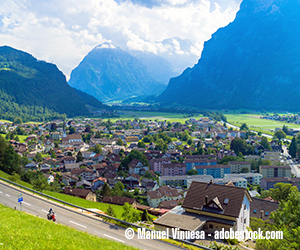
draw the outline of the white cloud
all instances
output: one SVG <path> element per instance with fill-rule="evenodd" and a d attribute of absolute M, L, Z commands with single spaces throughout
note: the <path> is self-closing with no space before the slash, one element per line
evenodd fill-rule
<path fill-rule="evenodd" d="M 105 42 L 112 42 L 115 46 L 126 47 L 130 49 L 149 51 L 156 53 L 169 51 L 167 47 L 158 41 L 178 36 L 182 39 L 189 39 L 193 45 L 188 52 L 199 56 L 202 50 L 204 41 L 209 39 L 212 33 L 220 27 L 224 26 L 234 19 L 240 0 L 167 0 L 159 1 L 155 0 L 149 1 L 148 5 L 144 6 L 143 1 L 137 0 L 127 1 L 99 0 L 16 0 L 2 0 L 0 11 L 0 45 L 8 45 L 30 53 L 39 59 L 55 63 L 68 77 L 73 68 L 77 66 L 86 54 L 94 47 Z M 176 54 L 188 53 L 175 41 Z"/>

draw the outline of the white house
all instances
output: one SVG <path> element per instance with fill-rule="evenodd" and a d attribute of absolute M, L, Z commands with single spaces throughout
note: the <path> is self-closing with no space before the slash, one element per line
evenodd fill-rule
<path fill-rule="evenodd" d="M 179 228 L 180 230 L 191 231 L 205 231 L 205 233 L 210 234 L 223 230 L 227 231 L 231 230 L 240 232 L 245 231 L 250 224 L 250 202 L 252 202 L 252 198 L 246 188 L 242 188 L 231 185 L 226 186 L 210 183 L 192 182 L 182 205 L 176 212 L 170 212 L 157 219 L 154 223 L 157 228 L 164 230 L 167 228 Z"/>

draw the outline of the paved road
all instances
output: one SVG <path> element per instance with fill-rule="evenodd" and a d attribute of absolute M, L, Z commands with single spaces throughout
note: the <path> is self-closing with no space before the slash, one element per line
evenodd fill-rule
<path fill-rule="evenodd" d="M 300 165 L 295 163 L 291 160 L 287 160 L 289 165 L 290 165 L 292 174 L 293 174 L 297 177 L 300 177 L 300 169 L 299 167 Z"/>
<path fill-rule="evenodd" d="M 300 170 L 299 166 L 300 166 L 299 164 L 294 163 L 292 159 L 286 160 L 288 161 L 286 162 L 290 165 L 292 174 L 293 174 L 297 177 L 300 177 Z M 283 145 L 283 152 L 284 156 L 288 157 L 286 158 L 291 158 L 291 157 L 288 152 L 288 149 L 286 145 Z"/>
<path fill-rule="evenodd" d="M 42 197 L 34 195 L 33 194 L 12 186 L 0 181 L 0 203 L 12 208 L 20 210 L 20 206 L 18 202 L 18 194 L 21 193 L 23 194 L 22 210 L 45 219 L 50 207 L 55 211 L 57 222 L 61 224 L 64 224 L 82 231 L 86 231 L 94 235 L 104 238 L 106 238 L 142 249 L 183 249 L 158 240 L 138 240 L 136 234 L 133 240 L 129 240 L 125 238 L 125 229 L 106 222 L 97 217 L 89 215 L 82 214 L 74 209 L 69 208 L 57 203 L 48 200 Z"/>

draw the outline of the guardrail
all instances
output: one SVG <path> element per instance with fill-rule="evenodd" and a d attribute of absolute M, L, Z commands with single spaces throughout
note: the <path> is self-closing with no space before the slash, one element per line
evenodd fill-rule
<path fill-rule="evenodd" d="M 107 219 L 115 221 L 125 225 L 129 227 L 139 228 L 144 229 L 148 231 L 154 231 L 154 230 L 131 223 L 125 221 L 106 215 L 97 213 L 85 208 L 83 208 L 74 204 L 70 203 L 64 201 L 35 190 L 29 188 L 16 183 L 1 177 L 0 176 L 0 180 L 2 180 L 11 184 L 17 186 L 21 188 L 40 195 L 53 200 L 57 201 L 66 205 L 74 207 L 88 212 L 104 218 Z M 182 243 L 189 245 L 194 246 L 198 248 L 207 250 L 211 250 L 213 249 L 200 245 L 196 244 L 192 242 L 186 240 L 176 239 L 173 238 L 172 235 L 169 235 L 169 238 Z"/>

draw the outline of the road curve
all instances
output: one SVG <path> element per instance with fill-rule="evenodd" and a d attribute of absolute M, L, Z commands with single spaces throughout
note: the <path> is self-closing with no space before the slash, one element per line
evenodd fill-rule
<path fill-rule="evenodd" d="M 57 223 L 63 224 L 88 233 L 104 238 L 106 238 L 142 249 L 172 249 L 177 250 L 182 248 L 157 240 L 138 240 L 136 235 L 132 240 L 128 240 L 125 236 L 125 229 L 104 221 L 97 217 L 90 215 L 81 213 L 76 209 L 70 208 L 42 197 L 8 184 L 4 182 L 0 181 L 0 203 L 6 206 L 17 209 L 45 219 L 50 207 L 55 211 L 56 215 Z M 23 200 L 21 207 L 18 201 L 18 195 L 22 192 Z"/>

